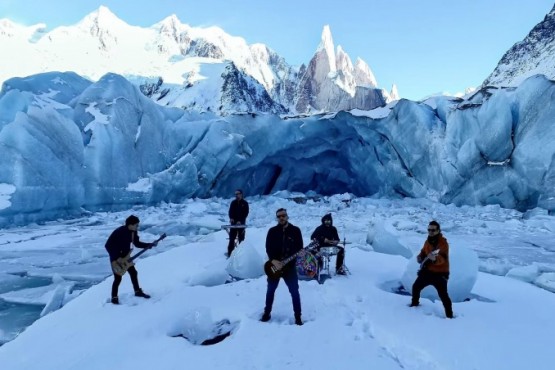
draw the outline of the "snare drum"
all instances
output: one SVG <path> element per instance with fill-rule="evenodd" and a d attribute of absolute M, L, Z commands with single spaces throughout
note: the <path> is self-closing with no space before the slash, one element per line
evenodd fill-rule
<path fill-rule="evenodd" d="M 318 271 L 318 263 L 317 259 L 314 254 L 307 250 L 308 249 L 303 249 L 297 256 L 296 262 L 296 266 L 297 272 L 301 277 L 313 278 L 317 275 Z"/>
<path fill-rule="evenodd" d="M 325 246 L 320 248 L 320 254 L 323 256 L 334 256 L 338 254 L 339 250 L 339 248 L 335 246 Z"/>

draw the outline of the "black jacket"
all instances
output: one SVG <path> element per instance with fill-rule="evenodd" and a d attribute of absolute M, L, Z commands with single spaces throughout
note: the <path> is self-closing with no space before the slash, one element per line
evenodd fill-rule
<path fill-rule="evenodd" d="M 332 222 L 329 227 L 324 224 L 325 220 L 328 219 L 333 222 L 331 214 L 326 214 L 322 219 L 322 225 L 318 226 L 312 234 L 311 236 L 311 240 L 316 239 L 320 246 L 325 246 L 324 239 L 332 240 L 339 240 L 338 233 L 336 227 L 334 227 Z"/>
<path fill-rule="evenodd" d="M 241 222 L 241 224 L 246 224 L 246 219 L 249 213 L 249 206 L 247 201 L 243 199 L 240 202 L 236 199 L 231 202 L 228 214 L 230 219 L 233 219 L 233 223 Z"/>
<path fill-rule="evenodd" d="M 126 226 L 121 226 L 112 232 L 107 241 L 105 247 L 108 252 L 110 257 L 110 261 L 113 261 L 125 256 L 129 253 L 131 249 L 130 245 L 132 241 L 135 246 L 139 248 L 147 248 L 152 247 L 153 243 L 145 243 L 140 241 L 139 237 L 137 232 L 129 230 Z M 135 233 L 134 239 L 131 237 Z"/>
<path fill-rule="evenodd" d="M 280 224 L 269 229 L 266 240 L 266 250 L 269 260 L 277 260 L 281 261 L 291 256 L 303 248 L 302 234 L 299 228 L 289 223 L 287 227 L 283 228 Z M 286 266 L 295 266 L 292 263 Z"/>

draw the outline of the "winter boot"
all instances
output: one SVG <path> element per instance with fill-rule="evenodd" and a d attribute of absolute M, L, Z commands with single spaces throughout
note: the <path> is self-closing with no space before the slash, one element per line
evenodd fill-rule
<path fill-rule="evenodd" d="M 141 290 L 143 289 L 140 289 L 135 291 L 135 296 L 137 297 L 141 297 L 146 299 L 150 299 L 151 297 L 150 295 L 146 294 Z"/>
<path fill-rule="evenodd" d="M 268 322 L 271 318 L 271 314 L 266 312 L 264 312 L 260 320 L 262 322 Z"/>
<path fill-rule="evenodd" d="M 117 305 L 121 304 L 119 302 L 119 298 L 117 297 L 112 297 L 111 299 L 111 303 Z"/>
<path fill-rule="evenodd" d="M 303 322 L 301 318 L 301 315 L 295 315 L 295 324 L 299 326 L 302 326 L 303 324 Z"/>

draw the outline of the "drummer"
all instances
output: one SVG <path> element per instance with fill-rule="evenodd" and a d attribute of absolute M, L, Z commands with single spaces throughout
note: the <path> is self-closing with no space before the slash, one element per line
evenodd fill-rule
<path fill-rule="evenodd" d="M 311 236 L 311 240 L 316 240 L 319 244 L 319 248 L 329 246 L 333 246 L 338 248 L 338 252 L 336 262 L 336 274 L 341 275 L 345 275 L 346 273 L 343 265 L 345 257 L 345 251 L 344 247 L 338 245 L 339 241 L 339 238 L 337 230 L 333 225 L 332 214 L 325 214 L 321 220 L 322 224 L 315 229 Z"/>

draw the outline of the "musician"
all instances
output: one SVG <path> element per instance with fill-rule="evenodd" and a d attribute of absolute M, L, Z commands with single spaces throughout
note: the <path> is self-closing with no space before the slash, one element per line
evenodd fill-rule
<path fill-rule="evenodd" d="M 417 262 L 422 264 L 417 278 L 412 287 L 412 301 L 409 307 L 414 307 L 419 305 L 420 293 L 426 286 L 433 285 L 437 292 L 443 304 L 447 318 L 453 318 L 452 303 L 448 294 L 447 288 L 449 275 L 449 246 L 447 241 L 442 234 L 439 223 L 435 221 L 431 221 L 428 226 L 428 237 L 423 247 L 417 257 Z"/>
<path fill-rule="evenodd" d="M 300 251 L 303 247 L 302 235 L 299 228 L 289 223 L 286 209 L 281 208 L 276 211 L 278 224 L 268 230 L 266 241 L 266 251 L 269 259 L 275 267 L 282 270 L 282 277 L 290 292 L 292 299 L 295 321 L 295 325 L 303 325 L 301 317 L 301 304 L 296 266 L 294 260 L 285 265 L 280 262 Z M 268 278 L 264 313 L 259 321 L 265 322 L 269 321 L 271 317 L 271 312 L 274 299 L 274 295 L 280 280 Z"/>
<path fill-rule="evenodd" d="M 109 254 L 111 263 L 119 258 L 127 256 L 131 250 L 131 243 L 139 248 L 151 248 L 157 245 L 157 242 L 153 243 L 146 243 L 139 240 L 138 230 L 140 221 L 138 217 L 131 215 L 125 220 L 125 226 L 121 226 L 114 230 L 109 237 L 105 245 L 106 250 Z M 138 278 L 138 273 L 135 267 L 131 266 L 128 270 L 135 293 L 135 296 L 149 299 L 151 296 L 143 292 L 139 285 Z M 119 304 L 118 291 L 119 286 L 122 280 L 122 276 L 114 273 L 114 280 L 112 286 L 111 304 Z"/>
<path fill-rule="evenodd" d="M 235 191 L 235 199 L 231 202 L 228 213 L 230 221 L 230 225 L 246 225 L 246 219 L 249 213 L 249 207 L 248 203 L 243 196 L 243 192 L 240 188 Z M 236 236 L 240 244 L 245 238 L 245 229 L 235 228 L 230 228 L 228 250 L 228 258 L 230 257 L 235 247 L 235 242 Z"/>
<path fill-rule="evenodd" d="M 345 248 L 338 245 L 339 241 L 338 231 L 333 225 L 332 215 L 328 213 L 329 214 L 324 215 L 321 220 L 322 224 L 315 229 L 311 236 L 311 240 L 316 240 L 319 244 L 318 249 L 322 247 L 329 246 L 334 246 L 338 248 L 338 252 L 336 262 L 336 274 L 341 275 L 345 275 L 346 273 L 343 265 L 345 257 Z M 321 257 L 319 260 L 321 266 Z"/>

